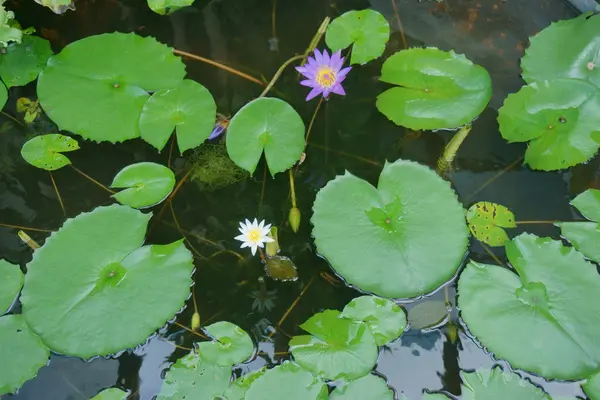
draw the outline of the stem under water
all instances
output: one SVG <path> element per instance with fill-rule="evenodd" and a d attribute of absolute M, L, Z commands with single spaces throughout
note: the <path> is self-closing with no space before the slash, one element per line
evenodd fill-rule
<path fill-rule="evenodd" d="M 297 208 L 296 197 L 295 191 L 294 174 L 293 175 L 292 170 L 291 168 L 287 171 L 289 171 L 290 189 L 291 198 L 292 206 L 293 208 Z"/>
<path fill-rule="evenodd" d="M 448 144 L 445 148 L 442 156 L 438 159 L 437 164 L 437 173 L 443 176 L 446 171 L 450 168 L 455 157 L 461 145 L 464 141 L 469 133 L 471 129 L 471 125 L 465 125 L 454 135 Z"/>
<path fill-rule="evenodd" d="M 48 171 L 50 176 L 50 177 L 55 193 L 57 196 L 59 203 L 64 215 L 66 216 L 66 210 L 61 196 L 57 186 L 54 179 L 53 175 L 51 171 Z"/>

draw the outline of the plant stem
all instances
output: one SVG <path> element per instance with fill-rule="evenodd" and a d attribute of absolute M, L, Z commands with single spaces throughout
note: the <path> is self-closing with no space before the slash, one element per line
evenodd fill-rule
<path fill-rule="evenodd" d="M 314 281 L 314 276 L 303 289 L 298 296 L 290 306 L 286 312 L 277 323 L 276 327 L 279 328 L 293 309 L 298 303 L 299 301 Z M 270 338 L 273 336 L 274 332 L 271 332 L 268 337 Z"/>
<path fill-rule="evenodd" d="M 26 244 L 34 251 L 40 248 L 40 245 L 27 234 L 23 231 L 21 229 L 18 233 L 19 238 Z"/>
<path fill-rule="evenodd" d="M 66 209 L 65 209 L 63 201 L 57 186 L 54 179 L 53 175 L 51 171 L 48 171 L 50 176 L 51 181 L 56 194 L 60 205 L 64 215 L 66 216 Z"/>
<path fill-rule="evenodd" d="M 445 148 L 443 153 L 441 157 L 437 160 L 437 170 L 438 174 L 443 175 L 446 170 L 450 168 L 458 150 L 463 142 L 466 138 L 471 129 L 471 125 L 465 125 L 454 135 L 448 144 Z"/>
<path fill-rule="evenodd" d="M 389 0 L 391 1 L 395 16 L 401 36 L 403 47 L 405 49 L 409 48 L 408 47 L 402 24 L 395 0 Z"/>
<path fill-rule="evenodd" d="M 3 111 L 0 111 L 1 115 L 2 114 L 13 121 L 14 122 L 21 126 L 22 128 L 26 128 L 26 126 L 14 117 L 7 113 Z"/>
<path fill-rule="evenodd" d="M 543 220 L 538 221 L 532 220 L 527 220 L 525 221 L 516 221 L 517 226 L 518 225 L 533 224 L 553 224 L 559 221 Z"/>
<path fill-rule="evenodd" d="M 26 230 L 31 231 L 44 232 L 49 233 L 54 232 L 51 230 L 36 228 L 22 226 L 0 223 L 0 227 L 4 227 L 14 229 Z"/>
<path fill-rule="evenodd" d="M 70 167 L 83 176 L 104 190 L 112 194 L 116 193 L 101 183 L 91 177 L 71 164 L 70 163 Z"/>
<path fill-rule="evenodd" d="M 197 336 L 201 337 L 205 339 L 209 339 L 207 336 L 200 333 L 192 330 L 186 326 L 183 325 L 175 321 L 174 324 L 181 328 L 182 328 L 191 333 Z"/>
<path fill-rule="evenodd" d="M 291 196 L 292 208 L 297 208 L 296 197 L 295 191 L 294 174 L 293 175 L 292 170 L 291 168 L 287 171 L 289 171 L 290 189 Z"/>
<path fill-rule="evenodd" d="M 470 200 L 478 193 L 494 181 L 507 172 L 523 161 L 523 157 L 520 157 L 520 158 L 514 161 L 499 172 L 495 175 L 490 178 L 486 181 L 473 192 L 468 196 L 465 198 L 465 202 L 468 202 Z"/>
<path fill-rule="evenodd" d="M 271 89 L 279 78 L 282 73 L 287 66 L 293 62 L 304 58 L 308 55 L 304 54 L 302 55 L 297 55 L 290 58 L 281 65 L 267 86 L 263 91 L 258 97 L 264 97 Z"/>
<path fill-rule="evenodd" d="M 311 40 L 310 44 L 309 45 L 304 54 L 305 54 L 305 58 L 314 50 L 320 41 L 322 37 L 326 32 L 328 26 L 330 22 L 330 17 L 326 17 L 322 22 L 320 26 L 315 34 Z M 304 65 L 305 61 L 304 59 L 301 65 Z"/>

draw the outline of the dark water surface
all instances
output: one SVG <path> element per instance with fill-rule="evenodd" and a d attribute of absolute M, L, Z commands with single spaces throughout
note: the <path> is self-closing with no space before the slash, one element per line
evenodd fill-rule
<path fill-rule="evenodd" d="M 347 170 L 375 184 L 385 160 L 411 159 L 433 167 L 452 133 L 412 132 L 388 122 L 375 108 L 375 98 L 386 86 L 378 82 L 381 60 L 353 69 L 345 84 L 347 97 L 334 97 L 321 108 L 311 133 L 306 160 L 299 170 L 296 182 L 298 201 L 303 217 L 299 234 L 293 234 L 285 221 L 289 209 L 287 173 L 267 178 L 261 203 L 264 165 L 260 164 L 254 177 L 211 192 L 192 182 L 185 183 L 172 201 L 180 225 L 203 258 L 196 257 L 195 291 L 203 324 L 226 319 L 246 329 L 258 344 L 259 354 L 252 362 L 234 368 L 235 376 L 286 359 L 288 335 L 300 334 L 299 324 L 325 308 L 341 309 L 358 292 L 323 279 L 329 265 L 315 254 L 308 223 L 316 192 L 328 181 Z M 574 195 L 600 183 L 597 159 L 564 172 L 534 172 L 521 165 L 525 144 L 507 144 L 498 134 L 497 111 L 505 96 L 522 86 L 518 61 L 528 43 L 527 38 L 552 22 L 577 14 L 561 0 L 460 0 L 428 1 L 404 0 L 396 2 L 409 46 L 436 46 L 444 50 L 454 49 L 487 68 L 493 79 L 494 95 L 490 105 L 474 124 L 472 131 L 458 153 L 450 178 L 466 207 L 480 199 L 504 204 L 514 211 L 518 220 L 570 220 L 578 218 L 567 202 Z M 394 30 L 384 57 L 401 49 L 403 42 L 390 0 L 277 0 L 274 10 L 274 0 L 197 0 L 195 5 L 166 17 L 153 14 L 143 0 L 80 0 L 75 11 L 59 16 L 29 0 L 15 0 L 8 3 L 23 26 L 33 25 L 39 34 L 51 40 L 55 52 L 73 41 L 95 34 L 118 31 L 150 35 L 175 48 L 218 60 L 251 74 L 269 79 L 284 60 L 304 51 L 324 17 L 334 17 L 350 9 L 375 8 L 387 17 Z M 173 324 L 140 347 L 116 357 L 89 361 L 54 355 L 35 379 L 26 383 L 17 395 L 4 397 L 16 400 L 87 400 L 104 388 L 116 386 L 132 392 L 131 399 L 152 399 L 160 389 L 164 369 L 187 352 L 170 343 L 190 348 L 196 338 Z M 427 332 L 411 330 L 382 350 L 377 369 L 397 391 L 417 400 L 423 389 L 444 390 L 460 396 L 459 371 L 492 366 L 496 362 L 461 329 L 458 342 L 451 343 L 444 328 Z M 0 223 L 56 230 L 65 219 L 53 190 L 48 172 L 29 167 L 19 156 L 20 145 L 35 133 L 27 131 L 0 115 Z M 238 250 L 239 242 L 234 241 L 238 221 L 256 216 L 280 226 L 282 253 L 291 256 L 299 267 L 300 280 L 284 284 L 266 278 L 264 287 L 258 279 L 265 274 L 258 258 L 247 257 L 243 263 L 222 249 Z M 146 143 L 136 139 L 119 145 L 97 144 L 81 140 L 82 150 L 68 154 L 75 166 L 106 185 L 126 165 L 143 160 L 167 163 L 168 150 L 159 155 Z M 231 114 L 260 93 L 262 87 L 202 63 L 186 59 L 188 76 L 206 86 L 214 96 L 221 114 Z M 107 193 L 68 167 L 54 173 L 69 218 L 111 201 Z M 297 85 L 297 75 L 290 68 L 277 83 L 275 95 L 290 101 L 308 124 L 318 100 L 305 104 L 306 89 Z M 19 241 L 16 230 L 0 226 L 0 257 L 23 266 L 31 259 L 31 250 Z M 168 210 L 148 236 L 149 243 L 167 243 L 181 237 Z M 548 382 L 531 376 L 553 396 L 583 395 L 578 383 Z M 526 229 L 534 234 L 558 237 L 559 231 L 549 223 L 520 226 L 514 234 Z M 269 333 L 307 284 L 311 286 L 282 324 L 282 330 L 269 339 Z M 34 96 L 35 85 L 13 89 L 6 111 L 15 116 L 14 101 L 22 95 Z M 474 241 L 470 256 L 477 261 L 495 263 L 482 247 Z M 253 308 L 255 292 L 274 301 L 272 310 Z M 188 326 L 193 310 L 191 300 L 176 321 Z M 179 178 L 185 173 L 186 159 L 176 155 L 172 161 Z M 52 131 L 50 122 L 36 123 L 37 132 Z M 29 232 L 33 239 L 43 243 L 47 233 Z M 271 38 L 278 38 L 278 52 L 268 48 Z M 443 290 L 431 296 L 443 300 Z"/>

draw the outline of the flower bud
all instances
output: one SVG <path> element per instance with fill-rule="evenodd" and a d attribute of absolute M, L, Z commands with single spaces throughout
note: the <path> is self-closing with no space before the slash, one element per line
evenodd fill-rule
<path fill-rule="evenodd" d="M 199 313 L 195 312 L 192 317 L 191 324 L 191 330 L 196 331 L 199 329 L 200 325 L 200 317 Z"/>
<path fill-rule="evenodd" d="M 300 210 L 296 207 L 294 207 L 290 209 L 290 210 L 288 218 L 289 223 L 294 233 L 297 233 L 299 229 L 301 218 L 301 214 Z"/>

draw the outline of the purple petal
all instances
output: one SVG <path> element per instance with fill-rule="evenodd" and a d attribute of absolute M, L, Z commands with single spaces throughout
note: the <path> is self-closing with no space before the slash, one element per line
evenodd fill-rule
<path fill-rule="evenodd" d="M 210 135 L 209 134 L 208 140 L 211 140 L 216 138 L 222 134 L 225 131 L 225 127 L 223 126 L 219 123 L 217 123 L 214 128 Z"/>
<path fill-rule="evenodd" d="M 319 51 L 319 50 L 315 48 L 314 52 L 316 63 L 320 65 L 323 64 L 323 56 Z"/>
<path fill-rule="evenodd" d="M 317 84 L 314 80 L 310 79 L 305 80 L 301 81 L 300 80 L 300 84 L 304 86 L 311 87 L 316 87 L 317 85 Z"/>
<path fill-rule="evenodd" d="M 340 70 L 337 76 L 340 77 L 344 77 L 349 73 L 352 68 L 353 67 L 347 67 L 341 70 Z"/>
<path fill-rule="evenodd" d="M 337 84 L 332 88 L 332 93 L 335 93 L 339 95 L 346 95 L 345 91 L 342 86 L 343 85 Z"/>
<path fill-rule="evenodd" d="M 328 97 L 328 96 L 332 90 L 332 89 L 330 86 L 329 88 L 325 88 L 323 91 L 323 96 L 326 100 Z"/>
<path fill-rule="evenodd" d="M 309 56 L 308 58 L 307 56 L 307 63 L 304 65 L 308 64 L 308 66 L 310 66 L 314 67 L 318 66 L 318 64 L 314 58 Z"/>
<path fill-rule="evenodd" d="M 322 93 L 322 88 L 320 87 L 316 87 L 307 95 L 306 100 L 307 101 L 309 101 L 318 95 Z"/>
<path fill-rule="evenodd" d="M 338 71 L 342 68 L 344 59 L 341 56 L 341 50 L 338 50 L 332 54 L 330 63 L 331 67 Z"/>
<path fill-rule="evenodd" d="M 330 61 L 331 61 L 329 54 L 326 49 L 324 50 L 323 51 L 323 64 L 326 65 L 330 65 Z"/>

